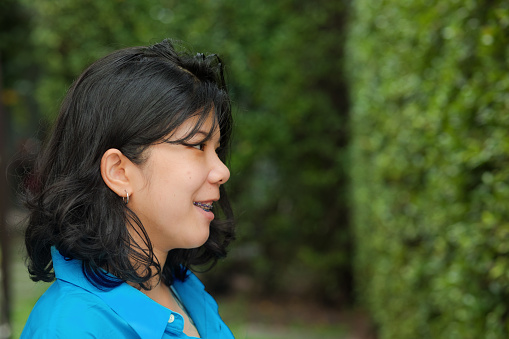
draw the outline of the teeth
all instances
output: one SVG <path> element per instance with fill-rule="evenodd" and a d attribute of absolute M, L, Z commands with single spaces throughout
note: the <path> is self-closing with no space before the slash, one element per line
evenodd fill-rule
<path fill-rule="evenodd" d="M 212 207 L 213 207 L 212 203 L 208 204 L 207 203 L 193 202 L 194 205 L 201 208 L 206 211 L 208 212 L 211 211 Z"/>

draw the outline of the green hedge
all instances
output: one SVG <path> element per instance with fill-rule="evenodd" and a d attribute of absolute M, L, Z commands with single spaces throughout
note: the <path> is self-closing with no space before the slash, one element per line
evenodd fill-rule
<path fill-rule="evenodd" d="M 352 175 L 354 203 L 354 225 L 357 244 L 356 275 L 360 296 L 371 311 L 381 338 L 509 338 L 509 65 L 508 61 L 509 5 L 506 1 L 375 1 L 355 0 L 347 47 L 348 63 L 352 84 Z"/>

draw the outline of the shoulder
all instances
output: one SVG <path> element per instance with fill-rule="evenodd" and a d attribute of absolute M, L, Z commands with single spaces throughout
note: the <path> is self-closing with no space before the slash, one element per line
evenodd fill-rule
<path fill-rule="evenodd" d="M 127 323 L 116 314 L 101 298 L 75 285 L 57 280 L 38 301 L 31 312 L 22 334 L 20 338 L 109 338 L 124 335 L 131 337 L 135 334 Z"/>

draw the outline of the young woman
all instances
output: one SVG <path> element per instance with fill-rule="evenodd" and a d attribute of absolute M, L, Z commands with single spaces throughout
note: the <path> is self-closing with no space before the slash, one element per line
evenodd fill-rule
<path fill-rule="evenodd" d="M 230 176 L 224 163 L 229 148 L 232 120 L 229 98 L 223 76 L 223 65 L 216 55 L 190 55 L 176 51 L 169 40 L 152 46 L 131 48 L 114 52 L 91 65 L 74 83 L 65 98 L 50 138 L 38 159 L 28 197 L 30 215 L 26 235 L 29 271 L 33 281 L 55 281 L 33 308 L 21 338 L 234 338 L 219 316 L 217 304 L 189 268 L 195 265 L 210 265 L 226 254 L 225 248 L 233 238 L 232 213 L 223 186 Z"/>

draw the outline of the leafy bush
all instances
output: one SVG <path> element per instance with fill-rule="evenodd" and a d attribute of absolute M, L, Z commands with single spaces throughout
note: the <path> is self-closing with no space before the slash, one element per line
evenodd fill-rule
<path fill-rule="evenodd" d="M 509 225 L 509 139 L 507 135 L 509 124 L 509 84 L 508 69 L 509 5 L 503 1 L 388 1 L 378 2 L 359 0 L 354 3 L 353 19 L 347 45 L 348 68 L 352 82 L 352 169 L 354 208 L 353 217 L 357 245 L 356 262 L 356 278 L 360 294 L 371 311 L 382 338 L 507 338 L 509 334 Z"/>

